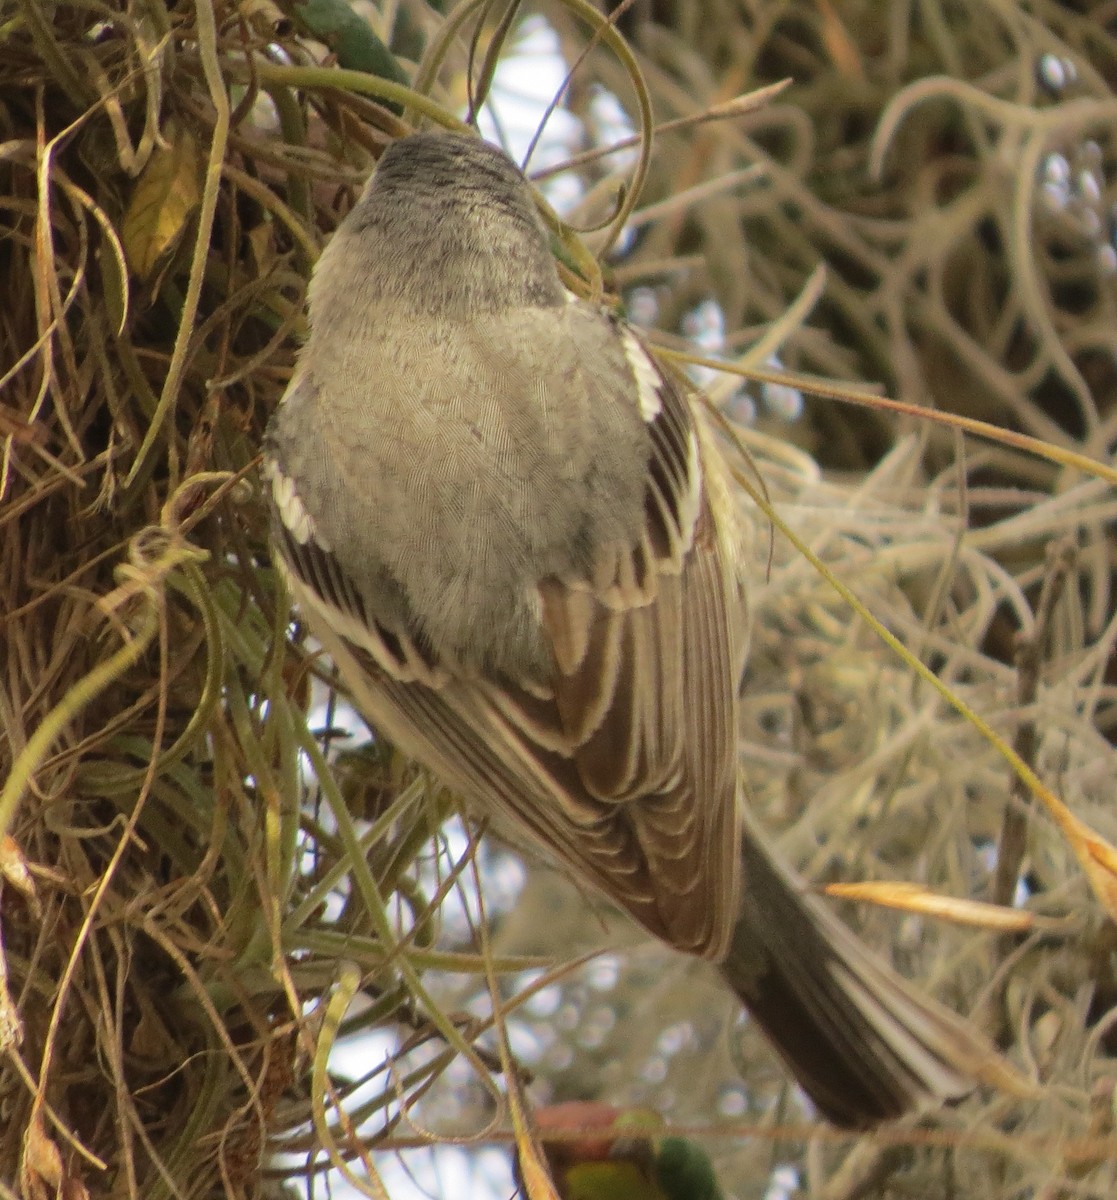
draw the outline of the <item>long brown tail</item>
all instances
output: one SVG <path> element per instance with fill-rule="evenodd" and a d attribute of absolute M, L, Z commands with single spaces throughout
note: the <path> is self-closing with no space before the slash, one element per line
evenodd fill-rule
<path fill-rule="evenodd" d="M 771 1040 L 803 1088 L 830 1122 L 849 1127 L 864 1127 L 967 1095 L 980 1082 L 989 1082 L 1017 1093 L 1030 1089 L 970 1023 L 919 992 L 865 946 L 773 856 L 759 830 L 747 819 L 742 841 L 743 875 L 741 913 L 721 972 Z"/>

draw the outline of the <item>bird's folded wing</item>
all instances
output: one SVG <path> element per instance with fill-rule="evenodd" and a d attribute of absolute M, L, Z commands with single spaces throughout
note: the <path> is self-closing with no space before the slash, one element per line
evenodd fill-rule
<path fill-rule="evenodd" d="M 703 482 L 700 434 L 680 388 L 661 374 L 630 330 L 622 330 L 633 373 L 630 397 L 602 396 L 600 403 L 639 402 L 649 431 L 644 528 L 634 546 L 601 546 L 587 578 L 543 578 L 538 583 L 539 613 L 556 668 L 548 681 L 469 677 L 434 659 L 411 628 L 381 623 L 331 551 L 314 536 L 316 520 L 285 470 L 281 449 L 270 447 L 264 465 L 272 485 L 275 541 L 296 599 L 362 711 L 378 731 L 423 762 L 477 805 L 512 816 L 552 857 L 567 864 L 659 937 L 688 952 L 720 959 L 736 916 L 737 840 L 734 613 L 731 571 Z"/>

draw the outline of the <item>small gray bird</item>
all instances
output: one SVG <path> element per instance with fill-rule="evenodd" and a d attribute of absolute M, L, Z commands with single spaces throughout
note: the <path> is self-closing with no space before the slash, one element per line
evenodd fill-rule
<path fill-rule="evenodd" d="M 670 946 L 714 961 L 824 1114 L 839 1125 L 864 1126 L 970 1092 L 978 1078 L 1004 1083 L 1009 1069 L 968 1024 L 915 991 L 869 951 L 776 861 L 748 815 L 738 781 L 736 686 L 745 654 L 744 534 L 721 456 L 699 410 L 625 323 L 563 288 L 528 183 L 504 153 L 471 136 L 422 132 L 394 142 L 321 257 L 310 285 L 310 336 L 265 438 L 264 469 L 270 488 L 275 557 L 300 608 L 373 728 L 434 771 L 478 810 L 513 820 L 534 842 Z"/>

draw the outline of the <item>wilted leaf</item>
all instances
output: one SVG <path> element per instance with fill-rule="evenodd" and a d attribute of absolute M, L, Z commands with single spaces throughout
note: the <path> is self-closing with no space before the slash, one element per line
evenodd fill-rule
<path fill-rule="evenodd" d="M 1112 921 L 1117 922 L 1117 850 L 1070 811 L 1065 804 L 1050 792 L 1045 792 L 1040 798 L 1055 819 L 1079 861 L 1096 897 Z"/>
<path fill-rule="evenodd" d="M 1105 909 L 1111 920 L 1117 921 L 1117 853 L 1111 845 L 1078 819 L 1074 817 L 1074 830 L 1067 829 L 1068 838 L 1097 897 Z"/>
<path fill-rule="evenodd" d="M 911 882 L 884 882 L 832 883 L 824 888 L 827 895 L 873 903 L 878 905 L 931 916 L 961 924 L 1003 932 L 1027 932 L 1037 928 L 1055 930 L 1065 928 L 1065 922 L 1026 911 L 974 900 L 943 896 Z"/>
<path fill-rule="evenodd" d="M 22 896 L 35 916 L 41 915 L 41 906 L 25 859 L 18 845 L 12 837 L 6 834 L 0 837 L 0 882 L 9 884 Z"/>
<path fill-rule="evenodd" d="M 51 1200 L 58 1195 L 63 1181 L 63 1168 L 61 1155 L 55 1142 L 46 1134 L 42 1124 L 41 1110 L 37 1110 L 31 1119 L 25 1132 L 21 1165 L 21 1179 L 24 1195 L 31 1200 Z"/>
<path fill-rule="evenodd" d="M 196 141 L 188 131 L 180 128 L 168 130 L 169 147 L 155 153 L 138 179 L 121 226 L 121 237 L 130 266 L 138 278 L 145 280 L 150 277 L 156 266 L 180 239 L 191 215 L 200 202 L 204 162 Z"/>

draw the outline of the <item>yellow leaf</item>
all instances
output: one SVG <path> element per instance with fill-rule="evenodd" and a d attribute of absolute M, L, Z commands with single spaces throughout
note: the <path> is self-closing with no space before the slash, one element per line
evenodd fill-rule
<path fill-rule="evenodd" d="M 44 1200 L 59 1194 L 64 1177 L 62 1158 L 56 1143 L 45 1133 L 40 1112 L 36 1111 L 29 1122 L 24 1134 L 20 1170 L 23 1194 L 31 1200 Z"/>
<path fill-rule="evenodd" d="M 827 895 L 867 902 L 1000 932 L 1025 932 L 1039 928 L 1056 930 L 1065 928 L 1065 922 L 1022 910 L 983 902 L 940 895 L 915 884 L 903 882 L 863 882 L 859 883 L 836 883 L 825 886 Z"/>
<path fill-rule="evenodd" d="M 567 1170 L 562 1189 L 562 1200 L 665 1200 L 663 1191 L 650 1176 L 647 1168 L 635 1163 L 623 1161 L 598 1161 L 577 1164 Z"/>
<path fill-rule="evenodd" d="M 169 129 L 167 135 L 168 147 L 154 153 L 137 181 L 121 225 L 121 238 L 131 270 L 142 280 L 148 279 L 164 256 L 177 244 L 191 215 L 200 203 L 204 163 L 196 141 L 186 129 Z"/>
<path fill-rule="evenodd" d="M 1057 809 L 1050 801 L 1046 801 L 1079 861 L 1095 895 L 1111 920 L 1117 922 L 1117 851 L 1104 839 L 1062 805 Z"/>
<path fill-rule="evenodd" d="M 854 79 L 865 80 L 865 72 L 855 39 L 851 36 L 841 21 L 836 10 L 828 0 L 815 0 L 821 21 L 821 34 L 823 42 L 833 62 L 841 74 Z"/>

